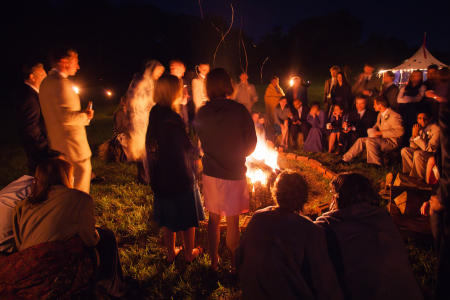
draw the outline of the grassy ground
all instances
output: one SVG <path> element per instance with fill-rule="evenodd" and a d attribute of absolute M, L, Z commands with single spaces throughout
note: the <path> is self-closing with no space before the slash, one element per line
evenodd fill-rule
<path fill-rule="evenodd" d="M 105 182 L 92 185 L 92 195 L 96 204 L 97 223 L 113 230 L 117 236 L 124 273 L 134 284 L 134 299 L 235 299 L 241 297 L 236 279 L 227 271 L 230 266 L 230 255 L 226 249 L 223 235 L 221 240 L 220 251 L 223 262 L 218 272 L 214 273 L 209 270 L 210 261 L 207 255 L 186 266 L 180 254 L 175 263 L 168 265 L 165 260 L 165 252 L 160 243 L 160 234 L 151 220 L 153 199 L 150 189 L 146 186 L 135 183 L 136 169 L 134 165 L 102 162 L 95 154 L 92 160 L 94 173 L 105 178 Z M 0 160 L 0 188 L 24 174 L 26 170 L 26 159 L 14 130 L 15 126 L 13 117 L 7 116 L 0 120 L 1 135 Z M 434 281 L 432 274 L 436 259 L 429 244 L 411 240 L 407 243 L 412 265 L 417 278 L 428 298 L 431 293 L 431 287 Z M 96 103 L 96 116 L 88 130 L 88 137 L 92 149 L 97 149 L 100 144 L 110 137 L 112 125 L 112 114 L 115 107 L 112 103 Z M 386 171 L 370 168 L 361 160 L 350 166 L 338 165 L 338 157 L 324 153 L 313 154 L 299 152 L 299 154 L 311 156 L 336 172 L 351 170 L 357 170 L 366 174 L 379 185 L 382 181 Z M 298 168 L 312 185 L 309 197 L 315 201 L 328 201 L 329 196 L 327 192 L 329 182 L 320 175 L 310 172 L 307 167 L 297 162 L 281 161 L 281 167 Z M 197 230 L 197 243 L 206 249 L 207 244 L 206 229 L 204 225 Z M 314 98 L 318 98 L 320 87 L 312 87 Z M 256 107 L 263 111 L 263 101 L 259 101 Z M 7 111 L 12 109 L 5 107 L 1 111 Z M 394 166 L 392 171 L 399 167 Z"/>

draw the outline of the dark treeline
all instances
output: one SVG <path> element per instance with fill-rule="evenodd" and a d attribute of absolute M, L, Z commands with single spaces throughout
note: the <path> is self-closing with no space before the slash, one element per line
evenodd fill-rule
<path fill-rule="evenodd" d="M 6 73 L 2 73 L 3 81 L 11 90 L 20 80 L 20 68 L 22 63 L 35 58 L 44 59 L 48 68 L 47 54 L 50 48 L 59 43 L 69 44 L 79 50 L 81 69 L 78 76 L 93 86 L 100 85 L 111 85 L 121 94 L 126 88 L 133 73 L 140 70 L 144 61 L 155 58 L 166 64 L 170 59 L 177 58 L 183 60 L 192 72 L 194 65 L 203 62 L 213 63 L 213 54 L 223 33 L 227 30 L 230 21 L 216 16 L 206 15 L 204 19 L 187 15 L 174 15 L 164 12 L 149 4 L 113 4 L 109 1 L 97 1 L 90 3 L 75 1 L 37 1 L 30 3 L 16 3 L 16 8 L 4 10 L 3 21 L 6 25 L 4 48 L 7 52 Z M 248 71 L 251 82 L 260 83 L 261 67 L 265 60 L 262 80 L 265 85 L 273 74 L 278 74 L 282 79 L 294 72 L 303 75 L 306 79 L 323 80 L 328 74 L 328 69 L 332 64 L 347 65 L 354 76 L 359 72 L 362 64 L 367 61 L 381 67 L 395 66 L 414 53 L 421 41 L 419 36 L 417 45 L 411 48 L 403 41 L 390 37 L 386 32 L 364 38 L 364 24 L 362 20 L 345 12 L 336 12 L 331 14 L 302 20 L 285 32 L 278 28 L 267 34 L 257 43 L 245 34 L 245 28 L 240 28 L 240 18 L 235 18 L 234 26 L 217 53 L 215 66 L 226 67 L 235 77 L 246 66 L 245 49 L 248 57 Z M 449 55 L 435 51 L 434 55 L 448 64 Z M 10 92 L 5 94 L 12 97 Z"/>

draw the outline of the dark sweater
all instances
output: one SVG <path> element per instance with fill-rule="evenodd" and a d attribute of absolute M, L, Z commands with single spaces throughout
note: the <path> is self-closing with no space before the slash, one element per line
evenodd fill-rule
<path fill-rule="evenodd" d="M 197 151 L 192 145 L 186 132 L 184 123 L 180 116 L 168 107 L 161 106 L 157 104 L 152 109 L 150 113 L 149 122 L 146 138 L 146 143 L 147 161 L 150 173 L 150 182 L 153 192 L 161 196 L 171 195 L 189 191 L 193 189 L 193 183 L 194 169 L 193 164 Z"/>
<path fill-rule="evenodd" d="M 246 156 L 252 153 L 256 145 L 256 136 L 254 124 L 249 113 L 244 105 L 228 99 L 213 99 L 199 109 L 194 123 L 195 129 L 200 139 L 204 155 L 202 160 L 204 174 L 213 177 L 230 180 L 239 180 L 245 178 L 246 169 L 245 162 Z"/>
<path fill-rule="evenodd" d="M 241 298 L 248 299 L 342 299 L 342 293 L 331 261 L 328 255 L 324 231 L 306 218 L 297 214 L 270 207 L 256 211 L 241 238 L 239 247 L 236 253 L 236 264 L 243 293 Z"/>
<path fill-rule="evenodd" d="M 361 203 L 346 208 L 328 212 L 319 217 L 315 223 L 325 229 L 329 252 L 346 299 L 371 299 L 375 300 L 382 299 L 423 299 L 409 263 L 407 253 L 398 230 L 389 215 L 385 210 L 366 203 Z"/>

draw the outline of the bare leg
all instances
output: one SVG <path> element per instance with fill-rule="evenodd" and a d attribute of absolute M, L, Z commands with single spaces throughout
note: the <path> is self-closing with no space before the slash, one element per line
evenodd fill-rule
<path fill-rule="evenodd" d="M 163 227 L 162 230 L 163 230 L 163 234 L 164 246 L 167 248 L 168 252 L 167 260 L 168 262 L 172 262 L 180 251 L 180 249 L 175 247 L 175 241 L 176 233 L 175 233 L 166 227 Z"/>
<path fill-rule="evenodd" d="M 430 184 L 430 181 L 432 170 L 435 164 L 435 160 L 433 156 L 428 159 L 426 167 L 426 175 L 425 180 L 427 184 Z"/>
<path fill-rule="evenodd" d="M 331 134 L 330 132 L 328 147 L 328 152 L 331 153 L 333 149 L 336 139 L 336 133 L 332 132 Z"/>
<path fill-rule="evenodd" d="M 219 228 L 221 216 L 210 212 L 209 214 L 208 229 L 209 252 L 211 259 L 211 267 L 213 270 L 217 270 L 218 264 L 218 248 L 220 240 L 220 230 Z"/>
<path fill-rule="evenodd" d="M 235 267 L 235 252 L 239 244 L 240 235 L 239 228 L 239 215 L 235 215 L 237 216 L 232 216 L 226 217 L 227 223 L 227 229 L 226 242 L 227 246 L 231 251 L 232 255 L 232 259 L 231 261 L 233 270 Z"/>
<path fill-rule="evenodd" d="M 185 261 L 190 262 L 194 259 L 200 254 L 200 250 L 198 248 L 194 248 L 195 238 L 195 226 L 183 231 L 184 242 L 185 252 Z"/>

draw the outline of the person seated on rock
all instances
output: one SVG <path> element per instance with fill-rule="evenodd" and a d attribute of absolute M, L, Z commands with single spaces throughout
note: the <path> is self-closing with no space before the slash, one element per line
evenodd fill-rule
<path fill-rule="evenodd" d="M 377 114 L 367 106 L 368 100 L 368 96 L 360 95 L 355 98 L 355 109 L 350 112 L 343 122 L 343 129 L 341 133 L 341 141 L 343 145 L 343 151 L 345 152 L 355 143 L 357 139 L 363 137 L 367 137 L 367 129 L 373 127 L 375 123 L 377 118 Z"/>
<path fill-rule="evenodd" d="M 243 235 L 236 256 L 237 268 L 243 299 L 342 299 L 341 291 L 327 251 L 324 232 L 309 219 L 301 214 L 304 205 L 307 201 L 308 187 L 304 177 L 294 171 L 283 171 L 277 178 L 272 192 L 276 205 L 259 210 L 254 214 Z"/>
<path fill-rule="evenodd" d="M 439 135 L 440 131 L 439 126 L 431 122 L 429 113 L 425 112 L 420 112 L 417 116 L 417 123 L 413 125 L 411 138 L 410 139 L 410 147 L 405 147 L 401 150 L 402 162 L 402 172 L 410 176 L 425 180 L 427 163 L 429 158 L 434 156 L 439 147 Z"/>
<path fill-rule="evenodd" d="M 55 241 L 67 241 L 78 236 L 86 247 L 94 247 L 99 258 L 97 278 L 107 293 L 113 296 L 122 296 L 124 287 L 117 245 L 114 234 L 108 228 L 95 228 L 94 207 L 93 199 L 88 194 L 73 188 L 73 166 L 66 160 L 59 158 L 52 158 L 38 164 L 35 175 L 35 179 L 30 197 L 17 204 L 13 217 L 13 233 L 16 247 L 19 252 L 34 246 Z"/>
<path fill-rule="evenodd" d="M 378 196 L 372 187 L 371 183 L 365 176 L 355 173 L 341 173 L 331 182 L 332 190 L 334 194 L 330 210 L 318 218 L 314 223 L 325 230 L 327 238 L 328 250 L 335 268 L 345 299 L 423 299 L 420 290 L 412 272 L 408 259 L 408 255 L 398 230 L 386 210 L 376 205 Z"/>
<path fill-rule="evenodd" d="M 343 156 L 342 160 L 346 163 L 350 161 L 361 153 L 362 153 L 365 146 L 367 154 L 367 163 L 378 166 L 382 166 L 382 155 L 398 148 L 402 137 L 404 133 L 404 128 L 402 125 L 402 117 L 397 113 L 388 107 L 387 101 L 381 97 L 377 97 L 374 102 L 374 109 L 379 112 L 377 118 L 375 125 L 367 131 L 369 137 L 359 138 L 353 145 Z"/>

